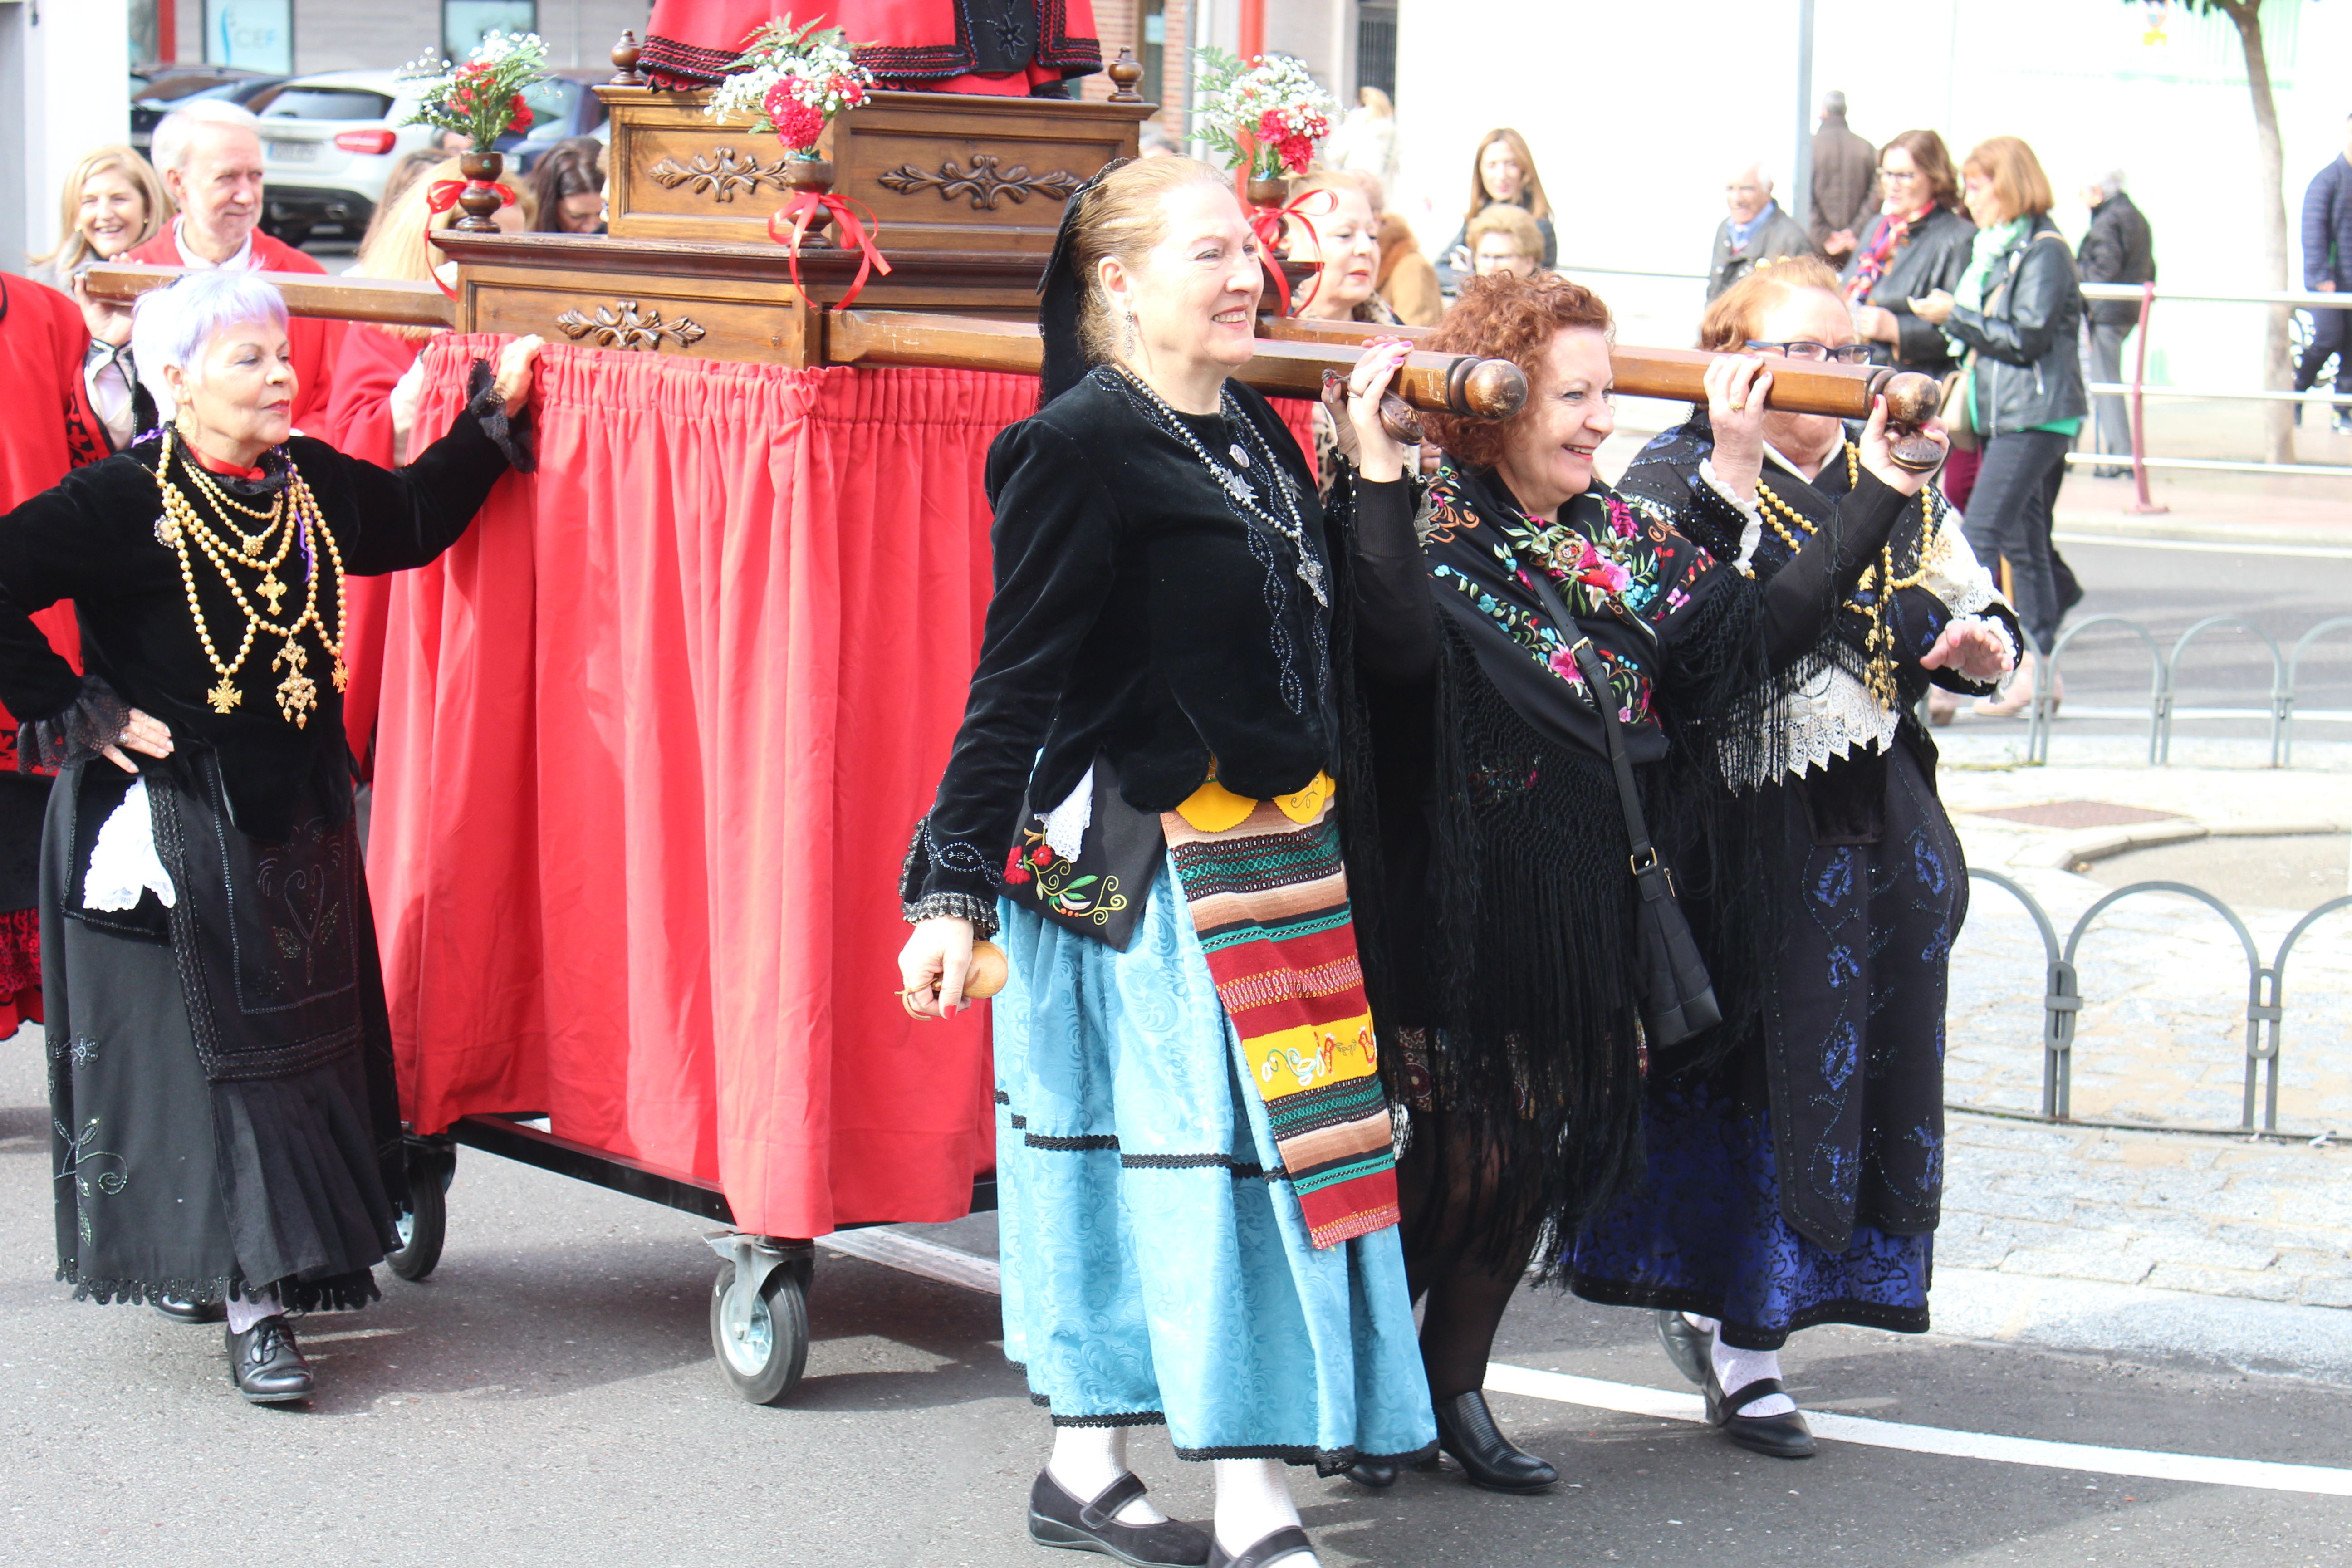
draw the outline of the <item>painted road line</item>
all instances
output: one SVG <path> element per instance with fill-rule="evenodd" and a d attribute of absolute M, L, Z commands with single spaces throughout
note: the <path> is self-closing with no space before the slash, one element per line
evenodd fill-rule
<path fill-rule="evenodd" d="M 1975 1433 L 1811 1411 L 1805 1416 L 1817 1438 L 1948 1457 L 2111 1475 L 2326 1495 L 2352 1496 L 2352 1469 L 2158 1452 Z M 1704 1423 L 1705 1403 L 1701 1395 L 1490 1363 L 1486 1385 L 1490 1390 L 1661 1419 Z"/>
<path fill-rule="evenodd" d="M 2100 546 L 2246 555 L 2267 555 L 2352 561 L 2352 547 L 2320 544 L 2300 545 L 2267 542 L 2233 542 L 2221 540 L 2175 539 L 2078 532 L 2061 529 L 2053 533 L 2054 542 L 2070 546 Z"/>

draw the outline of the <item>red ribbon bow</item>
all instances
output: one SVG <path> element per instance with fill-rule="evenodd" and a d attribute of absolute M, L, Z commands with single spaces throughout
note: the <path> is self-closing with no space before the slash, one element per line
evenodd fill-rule
<path fill-rule="evenodd" d="M 828 214 L 840 227 L 845 246 L 854 245 L 860 251 L 860 262 L 854 279 L 834 309 L 848 309 L 873 272 L 887 275 L 893 270 L 852 208 L 863 205 L 829 193 L 803 190 L 797 192 L 784 206 L 771 216 L 768 226 L 772 239 L 788 247 L 792 279 L 795 291 L 807 298 L 798 269 L 803 237 L 820 213 Z M 870 208 L 866 208 L 866 220 L 878 229 L 878 223 Z"/>
<path fill-rule="evenodd" d="M 433 183 L 428 188 L 426 199 L 429 211 L 436 215 L 447 211 L 457 203 L 459 195 L 476 182 L 467 180 L 448 180 Z M 500 195 L 503 205 L 517 205 L 519 199 L 513 188 L 501 182 L 489 186 Z"/>
<path fill-rule="evenodd" d="M 1303 194 L 1280 207 L 1253 207 L 1249 222 L 1260 243 L 1265 268 L 1276 289 L 1281 316 L 1290 316 L 1311 301 L 1319 287 L 1322 273 L 1319 268 L 1295 306 L 1278 254 L 1286 219 L 1295 219 L 1307 230 L 1319 265 L 1323 258 L 1319 236 L 1312 222 L 1307 204 L 1320 196 L 1326 203 L 1318 211 L 1321 216 L 1329 216 L 1337 208 L 1337 195 L 1327 188 Z"/>

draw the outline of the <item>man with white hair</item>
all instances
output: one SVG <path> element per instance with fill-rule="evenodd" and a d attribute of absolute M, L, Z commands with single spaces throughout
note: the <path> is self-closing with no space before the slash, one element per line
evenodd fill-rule
<path fill-rule="evenodd" d="M 260 122 L 248 110 L 221 100 L 201 99 L 164 117 L 154 132 L 152 151 L 156 166 L 180 212 L 173 223 L 151 240 L 125 254 L 124 261 L 149 265 L 322 275 L 325 269 L 310 256 L 257 230 L 265 202 Z M 330 374 L 346 326 L 341 321 L 296 317 L 289 329 L 299 387 L 293 416 L 297 427 L 323 417 L 331 391 Z"/>
<path fill-rule="evenodd" d="M 2157 279 L 2150 223 L 2126 192 L 2124 172 L 2116 169 L 2086 184 L 2078 194 L 2090 213 L 2090 225 L 2076 252 L 2079 277 L 2083 283 L 2147 284 Z M 2088 300 L 2084 313 L 2085 380 L 2114 384 L 2121 381 L 2124 343 L 2137 323 L 2139 310 L 2135 300 Z M 2131 452 L 2130 427 L 2122 394 L 2102 394 L 2094 395 L 2096 451 L 2110 458 L 2128 458 Z M 2098 478 L 2117 477 L 2128 471 L 2118 463 L 2096 468 Z"/>
<path fill-rule="evenodd" d="M 1767 160 L 1754 157 L 1734 169 L 1725 187 L 1727 216 L 1715 235 L 1706 299 L 1711 301 L 1759 266 L 1786 257 L 1820 255 L 1805 227 L 1774 201 L 1774 172 Z"/>

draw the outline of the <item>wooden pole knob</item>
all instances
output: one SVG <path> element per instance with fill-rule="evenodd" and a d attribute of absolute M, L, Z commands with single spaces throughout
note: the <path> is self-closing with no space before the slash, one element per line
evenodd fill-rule
<path fill-rule="evenodd" d="M 1506 359 L 1484 359 L 1465 355 L 1456 360 L 1447 374 L 1446 400 L 1450 412 L 1489 419 L 1506 419 L 1517 414 L 1526 402 L 1528 388 L 1525 375 L 1517 365 Z"/>
<path fill-rule="evenodd" d="M 997 944 L 985 939 L 974 942 L 971 964 L 968 970 L 964 988 L 964 995 L 971 1000 L 985 999 L 998 994 L 1009 977 L 1009 964 L 1006 955 Z"/>
<path fill-rule="evenodd" d="M 1132 103 L 1144 101 L 1136 89 L 1144 76 L 1144 68 L 1137 60 L 1131 47 L 1122 46 L 1117 60 L 1108 68 L 1107 73 L 1115 85 L 1109 102 Z"/>
<path fill-rule="evenodd" d="M 642 51 L 638 38 L 634 30 L 625 29 L 610 52 L 610 59 L 617 72 L 610 80 L 609 85 L 633 87 L 646 86 L 646 79 L 636 68 Z"/>
<path fill-rule="evenodd" d="M 1918 372 L 1901 372 L 1886 379 L 1877 391 L 1885 399 L 1889 424 L 1889 456 L 1895 464 L 1913 472 L 1934 472 L 1944 461 L 1948 452 L 1947 445 L 1925 435 L 1920 427 L 1938 414 L 1942 393 L 1940 382 Z"/>

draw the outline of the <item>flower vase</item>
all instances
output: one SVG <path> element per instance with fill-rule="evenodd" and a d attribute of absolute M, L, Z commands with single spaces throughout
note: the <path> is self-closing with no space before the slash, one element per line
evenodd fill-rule
<path fill-rule="evenodd" d="M 459 154 L 460 169 L 467 183 L 457 200 L 464 215 L 450 226 L 457 231 L 471 233 L 499 233 L 494 216 L 505 201 L 497 184 L 503 169 L 503 156 L 501 153 L 467 151 Z"/>
<path fill-rule="evenodd" d="M 797 197 L 803 194 L 819 196 L 831 193 L 835 175 L 835 163 L 825 159 L 812 157 L 788 159 L 780 176 L 782 184 Z M 837 243 L 826 236 L 833 220 L 830 212 L 819 206 L 810 213 L 801 241 L 803 246 L 824 247 Z"/>
<path fill-rule="evenodd" d="M 1255 216 L 1279 211 L 1288 201 L 1287 182 L 1279 176 L 1252 175 L 1245 184 L 1244 194 Z M 1277 226 L 1271 246 L 1276 258 L 1287 259 L 1288 237 L 1286 230 Z"/>

